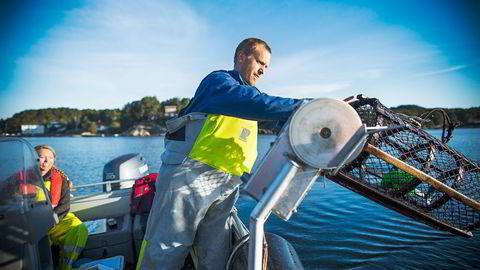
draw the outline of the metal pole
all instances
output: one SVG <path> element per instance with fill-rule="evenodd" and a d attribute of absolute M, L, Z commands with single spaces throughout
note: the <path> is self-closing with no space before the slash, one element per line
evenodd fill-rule
<path fill-rule="evenodd" d="M 115 183 L 119 183 L 133 181 L 138 179 L 139 178 L 135 178 L 133 179 L 128 179 L 114 180 L 101 182 L 97 182 L 89 184 L 79 185 L 80 186 L 75 186 L 73 187 L 77 189 L 79 188 L 83 188 L 87 187 L 103 185 L 107 185 Z"/>
<path fill-rule="evenodd" d="M 264 194 L 251 213 L 249 222 L 250 236 L 249 249 L 248 270 L 262 270 L 263 254 L 264 224 L 271 210 L 275 205 L 280 197 L 286 189 L 298 170 L 299 165 L 289 159 L 288 162 L 283 166 L 281 170 L 272 182 Z"/>

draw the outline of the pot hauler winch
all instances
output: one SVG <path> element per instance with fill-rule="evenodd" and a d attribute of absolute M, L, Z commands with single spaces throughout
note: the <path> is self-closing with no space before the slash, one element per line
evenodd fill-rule
<path fill-rule="evenodd" d="M 249 270 L 262 268 L 263 225 L 270 212 L 287 221 L 303 199 L 318 176 L 323 175 L 340 184 L 382 205 L 441 229 L 465 236 L 471 236 L 471 230 L 480 225 L 479 182 L 480 170 L 478 166 L 420 128 L 416 119 L 394 113 L 374 99 L 367 99 L 360 96 L 348 103 L 343 101 L 324 98 L 305 102 L 290 118 L 244 188 L 246 192 L 259 201 L 250 216 Z"/>

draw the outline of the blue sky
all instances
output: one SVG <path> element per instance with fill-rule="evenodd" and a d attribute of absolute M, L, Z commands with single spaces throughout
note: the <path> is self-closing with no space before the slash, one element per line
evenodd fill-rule
<path fill-rule="evenodd" d="M 411 1 L 169 1 L 123 1 L 111 0 L 83 1 L 10 1 L 0 3 L 0 118 L 7 118 L 22 110 L 57 107 L 104 109 L 121 108 L 127 103 L 148 96 L 155 96 L 161 101 L 173 97 L 191 97 L 202 78 L 212 70 L 233 68 L 233 53 L 237 44 L 246 37 L 259 37 L 267 41 L 273 49 L 271 68 L 257 85 L 260 90 L 272 95 L 295 97 L 324 97 L 341 98 L 361 93 L 370 97 L 376 97 L 388 107 L 404 104 L 415 104 L 426 107 L 480 107 L 480 1 L 453 0 Z"/>

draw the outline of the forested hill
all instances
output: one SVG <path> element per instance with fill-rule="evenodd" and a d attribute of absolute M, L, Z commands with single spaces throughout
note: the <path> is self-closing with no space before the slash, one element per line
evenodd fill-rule
<path fill-rule="evenodd" d="M 190 99 L 186 98 L 173 98 L 165 101 L 159 102 L 156 97 L 148 96 L 136 101 L 134 101 L 125 105 L 122 109 L 105 109 L 101 110 L 85 109 L 82 110 L 70 108 L 52 108 L 33 110 L 26 110 L 18 113 L 7 119 L 0 119 L 0 135 L 5 133 L 14 134 L 20 134 L 21 130 L 21 125 L 32 125 L 39 124 L 45 126 L 45 135 L 67 135 L 80 134 L 84 132 L 108 134 L 124 133 L 133 127 L 141 125 L 147 125 L 151 130 L 151 135 L 164 133 L 165 121 L 169 119 L 169 115 L 166 108 L 172 106 L 179 110 L 187 105 Z M 447 109 L 440 109 L 447 113 L 451 121 L 459 123 L 459 127 L 480 127 L 480 106 L 466 109 L 459 108 Z M 391 108 L 393 111 L 412 116 L 419 116 L 432 110 L 414 105 L 402 105 L 400 106 Z M 439 109 L 428 117 L 430 121 L 423 123 L 424 128 L 441 128 L 443 123 L 443 116 Z M 263 133 L 274 133 L 274 130 L 279 128 L 274 123 L 262 122 L 259 125 L 259 130 Z"/>
<path fill-rule="evenodd" d="M 422 127 L 429 128 L 441 128 L 443 124 L 443 117 L 442 110 L 446 112 L 451 121 L 458 123 L 458 127 L 480 127 L 480 107 L 474 107 L 470 108 L 454 108 L 448 109 L 440 108 L 431 114 L 429 118 L 430 121 L 424 123 Z M 411 116 L 420 116 L 430 112 L 433 108 L 425 108 L 415 105 L 399 105 L 401 106 L 389 108 L 396 112 L 405 114 Z"/>
<path fill-rule="evenodd" d="M 190 99 L 186 98 L 173 98 L 160 102 L 153 96 L 147 96 L 139 100 L 128 103 L 121 109 L 104 109 L 100 110 L 88 109 L 58 108 L 51 108 L 32 110 L 26 110 L 15 114 L 11 117 L 6 119 L 0 119 L 0 133 L 19 134 L 21 131 L 21 125 L 45 125 L 45 135 L 70 135 L 83 133 L 83 132 L 112 134 L 121 133 L 136 125 L 142 124 L 151 127 L 155 127 L 157 133 L 160 129 L 158 127 L 164 126 L 166 118 L 165 108 L 169 107 L 173 107 L 179 110 L 187 105 Z"/>

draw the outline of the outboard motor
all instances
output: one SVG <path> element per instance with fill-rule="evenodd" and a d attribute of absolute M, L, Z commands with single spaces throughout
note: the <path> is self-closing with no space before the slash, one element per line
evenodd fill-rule
<path fill-rule="evenodd" d="M 43 180 L 39 170 L 38 157 L 29 143 L 23 139 L 17 138 L 0 138 L 0 265 L 0 269 L 53 269 L 53 261 L 48 236 L 48 230 L 54 226 L 54 215 L 50 200 L 45 192 Z"/>
<path fill-rule="evenodd" d="M 140 178 L 148 174 L 148 166 L 145 158 L 141 154 L 135 153 L 130 153 L 128 154 L 122 155 L 110 161 L 104 166 L 103 175 L 103 181 L 128 180 L 132 181 L 122 181 L 108 185 L 104 185 L 103 192 L 115 190 L 132 187 L 136 179 Z"/>

